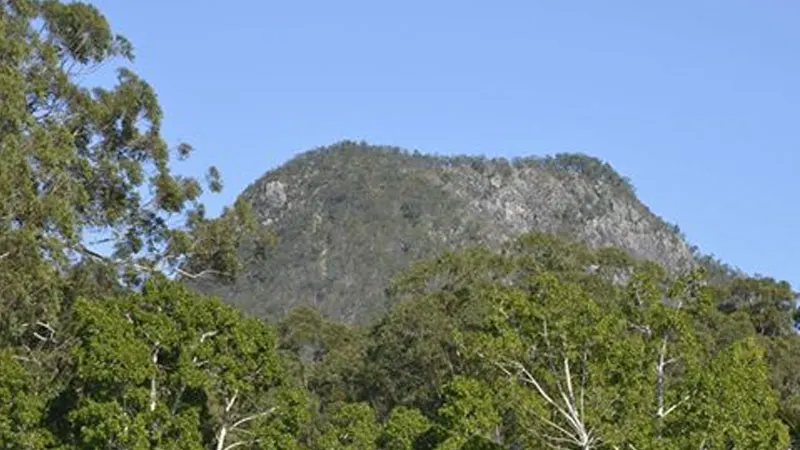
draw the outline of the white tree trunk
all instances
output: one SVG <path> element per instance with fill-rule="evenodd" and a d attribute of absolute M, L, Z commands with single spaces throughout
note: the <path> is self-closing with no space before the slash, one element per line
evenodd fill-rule
<path fill-rule="evenodd" d="M 235 437 L 235 432 L 248 423 L 259 418 L 272 414 L 278 407 L 273 407 L 267 410 L 246 416 L 230 424 L 230 419 L 232 411 L 236 403 L 238 396 L 237 390 L 230 399 L 226 401 L 223 423 L 217 434 L 217 441 L 216 450 L 232 450 L 237 447 L 244 445 L 257 443 L 260 439 L 245 439 L 234 442 L 226 446 L 226 441 L 230 435 Z"/>
<path fill-rule="evenodd" d="M 157 404 L 158 396 L 157 387 L 157 383 L 156 379 L 158 370 L 158 355 L 159 343 L 157 342 L 154 347 L 152 354 L 152 360 L 155 372 L 151 377 L 150 396 L 150 400 L 149 409 L 151 412 L 155 411 Z"/>
<path fill-rule="evenodd" d="M 227 436 L 227 432 L 228 432 L 227 426 L 223 425 L 220 429 L 219 433 L 218 433 L 216 450 L 224 450 L 225 446 L 225 441 Z"/>
<path fill-rule="evenodd" d="M 539 416 L 540 420 L 554 430 L 557 434 L 543 436 L 548 440 L 551 447 L 557 449 L 566 449 L 565 444 L 576 446 L 582 450 L 590 450 L 596 448 L 600 441 L 586 425 L 584 413 L 584 385 L 580 385 L 580 393 L 576 400 L 570 367 L 568 359 L 564 358 L 564 379 L 567 389 L 563 390 L 560 385 L 558 389 L 563 405 L 554 399 L 524 365 L 516 361 L 510 363 L 517 371 L 522 381 L 527 384 L 531 385 L 542 399 L 555 410 L 557 414 L 563 418 L 567 425 L 562 426 L 543 416 Z M 504 365 L 497 364 L 508 375 L 514 375 Z"/>

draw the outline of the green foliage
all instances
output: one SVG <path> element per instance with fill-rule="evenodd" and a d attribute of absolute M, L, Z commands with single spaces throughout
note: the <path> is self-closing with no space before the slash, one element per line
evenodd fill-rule
<path fill-rule="evenodd" d="M 769 336 L 786 336 L 794 333 L 796 304 L 798 300 L 798 295 L 792 291 L 791 286 L 785 281 L 780 282 L 770 278 L 737 278 L 728 283 L 720 295 L 725 297 L 725 301 L 719 305 L 723 311 L 732 312 L 739 310 L 746 311 L 758 333 Z"/>
<path fill-rule="evenodd" d="M 52 443 L 52 437 L 46 428 L 42 427 L 46 407 L 47 397 L 37 390 L 35 381 L 20 362 L 12 353 L 6 350 L 0 350 L 0 448 L 7 449 L 28 449 L 32 450 L 48 448 Z"/>
<path fill-rule="evenodd" d="M 109 448 L 114 445 L 129 448 L 201 448 L 210 431 L 226 421 L 219 412 L 223 389 L 256 389 L 260 400 L 267 385 L 244 379 L 232 381 L 260 363 L 271 374 L 276 364 L 274 348 L 256 359 L 252 354 L 272 345 L 260 324 L 214 306 L 219 303 L 200 302 L 254 342 L 239 341 L 217 351 L 218 358 L 201 372 L 189 367 L 200 326 L 218 326 L 213 317 L 199 317 L 186 292 L 175 291 L 137 295 L 149 280 L 162 280 L 166 274 L 185 278 L 212 275 L 229 282 L 239 274 L 242 251 L 263 256 L 263 231 L 244 200 L 212 221 L 204 216 L 199 180 L 174 173 L 173 160 L 187 158 L 192 147 L 182 143 L 171 149 L 161 135 L 162 112 L 154 89 L 125 65 L 133 60 L 133 47 L 124 37 L 116 35 L 96 7 L 80 2 L 25 0 L 0 3 L 0 197 L 0 350 L 4 359 L 4 405 L 15 405 L 4 414 L 2 444 L 18 448 Z M 83 86 L 84 75 L 102 65 L 118 65 L 116 80 L 111 87 Z M 215 168 L 208 178 L 213 192 L 222 185 Z M 177 399 L 174 410 L 161 400 Z M 180 306 L 184 310 L 158 310 Z"/>
<path fill-rule="evenodd" d="M 687 416 L 703 425 L 703 438 L 708 448 L 717 449 L 737 448 L 768 449 L 786 448 L 789 441 L 788 430 L 777 416 L 778 402 L 770 388 L 768 377 L 768 368 L 765 362 L 763 348 L 757 345 L 754 339 L 750 338 L 735 343 L 712 360 L 702 375 L 697 404 L 693 406 Z"/>
<path fill-rule="evenodd" d="M 459 448 L 521 445 L 526 448 L 545 448 L 545 442 L 560 448 L 614 448 L 698 448 L 704 441 L 708 448 L 723 448 L 730 443 L 747 448 L 778 448 L 788 442 L 786 427 L 780 420 L 778 398 L 770 385 L 767 362 L 753 340 L 753 327 L 730 334 L 729 319 L 715 310 L 722 291 L 707 286 L 700 270 L 675 278 L 649 263 L 639 264 L 612 250 L 593 251 L 552 237 L 529 235 L 508 246 L 502 255 L 479 249 L 447 255 L 414 268 L 394 283 L 390 292 L 402 301 L 375 329 L 365 365 L 366 379 L 373 382 L 363 397 L 385 408 L 417 407 L 433 422 L 440 448 Z M 730 384 L 724 396 L 712 380 Z M 725 372 L 724 367 L 735 364 L 738 370 Z"/>
<path fill-rule="evenodd" d="M 322 436 L 317 444 L 317 448 L 336 450 L 367 450 L 374 449 L 379 435 L 379 429 L 375 419 L 375 415 L 371 407 L 364 403 L 339 403 L 331 405 L 327 422 L 324 426 Z"/>
<path fill-rule="evenodd" d="M 239 313 L 213 299 L 200 298 L 171 283 L 161 284 L 149 283 L 143 294 L 115 300 L 96 301 L 82 300 L 75 305 L 75 335 L 81 338 L 73 349 L 74 373 L 69 389 L 78 400 L 67 415 L 70 426 L 70 440 L 80 447 L 95 447 L 107 442 L 115 442 L 122 446 L 167 447 L 178 442 L 185 448 L 204 448 L 215 442 L 237 443 L 258 442 L 270 447 L 294 442 L 308 418 L 308 404 L 287 379 L 278 356 L 276 338 L 271 329 L 255 319 L 242 317 Z"/>
<path fill-rule="evenodd" d="M 430 430 L 432 425 L 430 421 L 421 413 L 417 410 L 401 406 L 392 410 L 384 425 L 381 437 L 381 443 L 380 447 L 386 450 L 413 450 L 421 447 L 424 443 L 423 439 L 426 432 Z"/>
<path fill-rule="evenodd" d="M 367 348 L 365 366 L 361 383 L 364 392 L 383 414 L 397 405 L 413 406 L 430 415 L 437 407 L 439 390 L 454 373 L 454 364 L 458 364 L 455 338 L 457 326 L 436 297 L 431 297 L 401 305 L 374 328 Z"/>
<path fill-rule="evenodd" d="M 501 424 L 501 419 L 495 404 L 495 396 L 488 386 L 477 380 L 464 377 L 458 375 L 443 388 L 443 404 L 438 411 L 439 426 L 446 430 L 447 437 L 442 444 L 442 448 L 459 448 L 469 442 L 474 442 L 478 439 L 485 441 L 491 441 L 493 435 L 499 428 Z"/>
<path fill-rule="evenodd" d="M 296 308 L 278 325 L 280 343 L 279 347 L 294 369 L 294 376 L 302 382 L 304 386 L 320 398 L 323 403 L 333 403 L 353 398 L 358 389 L 356 380 L 362 372 L 363 351 L 365 345 L 363 331 L 325 320 L 317 311 L 307 308 Z"/>
<path fill-rule="evenodd" d="M 780 401 L 779 406 L 780 410 L 779 415 L 790 428 L 796 449 L 800 438 L 800 371 L 797 364 L 800 360 L 800 336 L 793 335 L 784 337 L 761 339 L 761 343 L 766 347 L 768 361 L 770 369 L 770 378 L 771 384 L 776 391 Z"/>
<path fill-rule="evenodd" d="M 160 134 L 163 115 L 153 88 L 124 65 L 133 59 L 132 44 L 114 33 L 102 14 L 93 6 L 78 2 L 65 3 L 51 0 L 0 2 L 0 194 L 0 276 L 3 337 L 31 347 L 33 324 L 38 321 L 58 330 L 62 307 L 61 290 L 73 288 L 62 277 L 79 261 L 95 260 L 113 268 L 117 277 L 136 285 L 162 270 L 192 276 L 188 269 L 229 278 L 239 273 L 238 250 L 247 242 L 255 241 L 260 231 L 242 202 L 216 222 L 202 217 L 201 186 L 198 180 L 173 173 L 172 159 L 187 157 L 190 147 L 183 143 L 171 149 Z M 84 75 L 101 65 L 119 63 L 115 84 L 108 88 L 83 86 L 80 82 Z M 188 256 L 199 263 L 182 268 Z M 211 185 L 219 184 L 217 173 Z M 92 244 L 96 237 L 103 246 Z M 114 250 L 106 256 L 103 248 Z"/>
<path fill-rule="evenodd" d="M 609 183 L 613 188 L 619 190 L 622 194 L 635 197 L 635 191 L 629 179 L 621 176 L 608 164 L 597 159 L 583 154 L 572 154 L 562 153 L 543 159 L 541 163 L 556 170 L 571 173 L 578 173 L 586 176 L 593 180 L 601 181 Z"/>
<path fill-rule="evenodd" d="M 206 219 L 198 180 L 173 173 L 172 160 L 188 158 L 192 146 L 181 143 L 171 150 L 159 133 L 163 115 L 153 88 L 124 66 L 112 88 L 88 88 L 78 83 L 81 74 L 100 64 L 132 60 L 132 44 L 114 33 L 97 8 L 78 2 L 0 0 L 0 214 L 0 449 L 383 449 L 387 450 L 480 449 L 784 449 L 800 438 L 800 344 L 796 331 L 798 296 L 787 283 L 763 277 L 746 277 L 693 249 L 697 268 L 681 267 L 678 256 L 661 254 L 669 267 L 640 259 L 652 249 L 603 247 L 621 239 L 583 227 L 589 217 L 619 225 L 617 207 L 647 223 L 645 232 L 656 236 L 658 251 L 680 251 L 681 238 L 636 201 L 632 187 L 607 164 L 580 154 L 510 162 L 479 157 L 443 158 L 349 142 L 305 155 L 251 188 L 217 219 Z M 285 316 L 275 327 L 193 290 L 166 275 L 197 282 L 206 275 L 246 287 L 245 307 L 273 294 L 312 298 L 317 311 L 296 298 L 281 298 L 258 312 Z M 489 220 L 499 203 L 491 195 L 509 183 L 524 184 L 520 173 L 537 173 L 543 183 L 502 194 L 548 198 L 530 220 L 558 234 L 533 233 L 506 241 L 530 223 Z M 261 226 L 283 215 L 288 204 L 297 212 L 281 225 L 280 253 L 266 253 L 273 236 Z M 376 322 L 362 328 L 328 320 L 328 314 L 353 322 L 367 315 Z M 222 189 L 220 173 L 212 167 L 205 176 L 211 192 Z M 99 235 L 114 253 L 102 256 L 88 238 Z M 300 191 L 286 188 L 283 175 L 304 180 Z M 598 233 L 590 248 L 570 238 Z"/>

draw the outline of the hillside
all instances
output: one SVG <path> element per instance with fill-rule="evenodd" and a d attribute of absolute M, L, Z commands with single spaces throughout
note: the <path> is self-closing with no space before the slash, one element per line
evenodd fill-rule
<path fill-rule="evenodd" d="M 630 183 L 602 161 L 581 154 L 562 154 L 549 157 L 526 157 L 510 161 L 471 157 L 442 157 L 352 142 L 342 142 L 302 154 L 251 184 L 241 195 L 252 203 L 261 222 L 276 231 L 279 246 L 265 262 L 247 268 L 246 275 L 231 287 L 206 281 L 197 285 L 202 291 L 217 294 L 247 311 L 271 317 L 282 316 L 291 308 L 302 305 L 313 306 L 327 316 L 358 323 L 375 317 L 386 308 L 385 286 L 393 276 L 414 263 L 448 250 L 478 244 L 494 247 L 514 236 L 534 230 L 571 236 L 594 247 L 613 246 L 623 249 L 637 258 L 655 261 L 672 270 L 686 269 L 693 260 L 692 252 L 675 227 L 662 220 L 638 200 Z"/>

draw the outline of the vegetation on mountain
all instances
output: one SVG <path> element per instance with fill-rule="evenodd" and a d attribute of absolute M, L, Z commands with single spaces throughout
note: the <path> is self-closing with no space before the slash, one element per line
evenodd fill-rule
<path fill-rule="evenodd" d="M 161 112 L 152 89 L 130 71 L 122 69 L 116 87 L 89 89 L 76 82 L 81 71 L 133 54 L 129 42 L 114 35 L 96 7 L 48 0 L 0 0 L 0 189 L 4 199 L 0 213 L 0 449 L 407 449 L 800 449 L 800 343 L 797 332 L 797 295 L 787 283 L 769 278 L 737 276 L 708 257 L 699 264 L 683 264 L 682 255 L 693 255 L 668 227 L 636 202 L 630 184 L 598 160 L 574 155 L 510 163 L 474 158 L 437 158 L 348 144 L 297 159 L 286 169 L 309 174 L 302 186 L 316 186 L 306 200 L 323 204 L 323 209 L 303 208 L 295 192 L 271 181 L 253 188 L 217 219 L 204 217 L 198 181 L 175 174 L 171 153 L 159 133 Z M 286 290 L 302 280 L 326 292 L 307 264 L 313 259 L 328 281 L 351 296 L 349 304 L 318 301 L 263 304 L 286 313 L 273 323 L 188 287 L 186 281 L 211 277 L 239 287 L 258 276 Z M 494 230 L 484 215 L 499 198 L 517 207 L 525 193 L 547 199 L 530 198 L 530 211 L 548 212 L 541 219 L 500 222 Z M 292 261 L 284 275 L 254 272 L 259 265 L 243 258 Z M 297 247 L 282 243 L 270 251 L 266 224 L 299 239 Z M 271 217 L 257 206 L 257 189 L 292 214 Z M 406 240 L 402 259 L 374 247 L 395 234 Z M 385 300 L 369 325 L 352 323 L 370 308 L 378 285 Z M 641 222 L 614 235 L 606 233 L 622 210 Z M 337 181 L 312 175 L 333 165 L 351 166 Z M 480 191 L 505 184 L 528 186 L 481 198 Z M 319 251 L 337 263 L 322 262 L 303 245 L 325 242 Z M 371 262 L 378 270 L 356 279 L 356 272 Z M 210 190 L 220 188 L 219 173 L 211 170 Z M 537 224 L 550 233 L 516 233 Z M 92 243 L 98 235 L 113 252 Z M 589 178 L 603 194 L 589 193 Z M 314 226 L 328 240 L 316 240 Z M 190 148 L 178 145 L 179 158 Z"/>
<path fill-rule="evenodd" d="M 237 283 L 223 286 L 210 280 L 199 280 L 192 284 L 202 292 L 217 295 L 249 312 L 268 317 L 281 317 L 296 306 L 312 306 L 327 317 L 362 324 L 374 321 L 386 311 L 389 304 L 383 289 L 390 280 L 411 264 L 437 256 L 442 252 L 478 245 L 498 248 L 503 243 L 531 230 L 566 236 L 597 248 L 614 246 L 637 258 L 655 261 L 676 273 L 701 263 L 713 267 L 718 279 L 727 277 L 731 272 L 708 257 L 704 259 L 685 240 L 677 228 L 654 215 L 637 198 L 629 181 L 617 174 L 610 165 L 581 154 L 563 154 L 540 158 L 492 159 L 465 156 L 443 157 L 347 141 L 304 153 L 252 183 L 242 194 L 262 223 L 272 228 L 277 238 L 277 248 L 265 260 L 247 265 Z"/>

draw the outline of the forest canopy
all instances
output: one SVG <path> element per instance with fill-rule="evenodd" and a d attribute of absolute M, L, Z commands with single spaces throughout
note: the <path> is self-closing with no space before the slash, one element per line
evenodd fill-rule
<path fill-rule="evenodd" d="M 0 421 L 0 448 L 11 449 L 584 449 L 800 449 L 800 344 L 796 333 L 797 295 L 787 283 L 764 277 L 711 277 L 699 266 L 677 274 L 614 248 L 593 248 L 551 234 L 529 233 L 496 248 L 477 246 L 443 253 L 407 268 L 386 286 L 390 309 L 372 324 L 357 326 L 330 320 L 311 308 L 294 308 L 278 324 L 243 312 L 215 297 L 194 292 L 185 282 L 201 277 L 234 282 L 249 258 L 256 261 L 274 251 L 270 232 L 256 220 L 250 204 L 241 199 L 215 219 L 206 217 L 200 194 L 221 189 L 220 173 L 211 167 L 205 183 L 174 173 L 174 161 L 190 156 L 190 144 L 168 145 L 161 134 L 162 111 L 153 88 L 125 65 L 133 59 L 133 44 L 114 33 L 102 13 L 90 4 L 47 0 L 0 0 L 0 197 Z M 83 87 L 79 75 L 103 63 L 123 64 L 113 88 Z M 609 178 L 607 167 L 564 156 L 547 161 L 564 171 L 593 171 Z M 630 191 L 626 179 L 612 178 L 622 191 Z"/>

